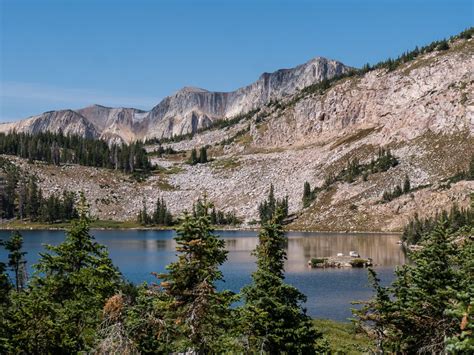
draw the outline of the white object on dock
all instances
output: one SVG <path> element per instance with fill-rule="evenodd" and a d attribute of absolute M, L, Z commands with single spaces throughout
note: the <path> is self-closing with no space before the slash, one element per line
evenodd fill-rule
<path fill-rule="evenodd" d="M 342 253 L 337 253 L 337 257 L 341 257 L 345 255 Z"/>
<path fill-rule="evenodd" d="M 357 258 L 361 256 L 355 251 L 350 251 L 349 254 L 349 256 Z"/>

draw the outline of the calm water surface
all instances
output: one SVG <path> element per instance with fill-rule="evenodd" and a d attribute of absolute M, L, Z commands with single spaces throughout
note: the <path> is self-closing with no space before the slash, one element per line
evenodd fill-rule
<path fill-rule="evenodd" d="M 289 232 L 288 237 L 286 272 L 286 281 L 300 289 L 308 297 L 306 305 L 309 316 L 320 318 L 327 318 L 341 321 L 351 317 L 351 301 L 368 299 L 372 293 L 368 285 L 366 269 L 309 269 L 306 262 L 312 257 L 333 256 L 340 252 L 347 254 L 352 250 L 356 251 L 363 257 L 371 257 L 377 265 L 376 269 L 384 284 L 393 281 L 393 271 L 396 265 L 402 265 L 405 261 L 404 253 L 396 243 L 400 237 L 396 235 L 365 234 L 308 233 L 303 232 Z M 135 230 L 121 231 L 103 231 L 95 230 L 91 232 L 98 242 L 107 246 L 112 259 L 126 278 L 135 283 L 156 281 L 150 272 L 165 272 L 165 266 L 175 260 L 175 244 L 172 231 L 139 231 Z M 256 232 L 246 231 L 221 231 L 217 232 L 225 241 L 229 251 L 228 260 L 222 267 L 226 283 L 219 285 L 237 292 L 251 281 L 250 275 L 255 269 L 255 258 L 250 254 L 257 244 Z M 24 231 L 24 248 L 28 253 L 26 257 L 28 262 L 30 275 L 32 264 L 36 263 L 39 257 L 38 253 L 44 250 L 43 244 L 59 244 L 64 238 L 64 231 Z M 11 233 L 7 231 L 0 231 L 0 239 L 6 240 Z M 7 252 L 0 248 L 0 260 L 6 260 Z"/>

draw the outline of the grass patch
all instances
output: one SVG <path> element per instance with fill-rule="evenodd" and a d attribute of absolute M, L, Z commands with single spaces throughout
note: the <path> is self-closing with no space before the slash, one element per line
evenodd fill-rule
<path fill-rule="evenodd" d="M 213 162 L 213 166 L 217 169 L 229 170 L 237 168 L 241 166 L 241 162 L 236 158 L 234 157 L 230 157 L 232 158 L 229 158 L 217 160 Z"/>
<path fill-rule="evenodd" d="M 349 144 L 362 139 L 369 135 L 375 131 L 377 131 L 381 129 L 380 127 L 373 127 L 369 128 L 360 130 L 353 134 L 345 137 L 343 137 L 337 140 L 332 144 L 331 149 L 333 149 L 344 144 Z"/>
<path fill-rule="evenodd" d="M 157 182 L 157 184 L 160 190 L 165 191 L 174 191 L 175 189 L 176 188 L 167 181 L 168 180 L 162 179 L 160 178 Z"/>
<path fill-rule="evenodd" d="M 184 169 L 182 167 L 175 165 L 172 166 L 167 168 L 162 166 L 157 166 L 155 170 L 154 171 L 159 173 L 160 174 L 164 174 L 168 175 L 177 174 L 181 173 Z"/>
<path fill-rule="evenodd" d="M 52 229 L 50 230 L 59 229 L 61 230 L 70 228 L 72 222 L 65 222 L 55 223 L 51 224 L 42 222 L 36 222 L 15 220 L 7 223 L 3 224 L 1 229 L 6 230 L 33 230 Z M 90 224 L 90 229 L 122 229 L 141 228 L 141 225 L 134 221 L 126 221 L 104 220 L 92 220 Z"/>
<path fill-rule="evenodd" d="M 329 342 L 331 349 L 331 354 L 345 354 L 352 355 L 369 353 L 371 346 L 370 339 L 364 334 L 357 332 L 354 325 L 351 323 L 345 323 L 322 319 L 315 319 L 313 322 L 318 331 L 322 332 L 323 334 Z"/>
<path fill-rule="evenodd" d="M 141 226 L 140 224 L 135 221 L 125 221 L 105 220 L 95 220 L 91 222 L 91 228 L 104 229 L 123 229 L 136 228 L 140 228 Z"/>
<path fill-rule="evenodd" d="M 235 140 L 236 143 L 244 145 L 248 145 L 252 143 L 253 139 L 251 135 L 248 133 L 245 134 L 239 137 Z"/>

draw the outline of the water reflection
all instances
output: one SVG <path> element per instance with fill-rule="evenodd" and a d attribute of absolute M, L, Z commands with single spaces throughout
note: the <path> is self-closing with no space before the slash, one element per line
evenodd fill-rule
<path fill-rule="evenodd" d="M 343 320 L 350 316 L 351 301 L 365 299 L 371 296 L 371 291 L 367 286 L 367 273 L 365 269 L 309 269 L 306 262 L 312 257 L 327 257 L 341 252 L 347 254 L 353 249 L 362 256 L 371 257 L 377 266 L 377 271 L 383 282 L 387 283 L 393 281 L 393 267 L 405 263 L 405 257 L 401 249 L 396 243 L 400 237 L 396 235 L 317 233 L 304 233 L 292 232 L 288 234 L 286 272 L 286 280 L 297 287 L 309 297 L 306 306 L 310 316 Z M 170 231 L 92 231 L 98 242 L 107 246 L 112 259 L 126 278 L 136 283 L 156 281 L 151 272 L 164 272 L 167 265 L 176 260 L 174 233 Z M 237 292 L 251 281 L 250 275 L 255 268 L 255 259 L 251 252 L 257 245 L 257 233 L 250 231 L 218 231 L 226 243 L 226 247 L 229 251 L 228 260 L 222 267 L 226 283 L 219 285 Z M 31 274 L 31 266 L 38 261 L 38 253 L 44 250 L 43 243 L 58 244 L 64 239 L 64 231 L 24 231 L 24 245 Z M 11 233 L 7 231 L 0 231 L 0 239 L 6 240 Z M 6 260 L 8 252 L 0 248 L 0 260 Z"/>

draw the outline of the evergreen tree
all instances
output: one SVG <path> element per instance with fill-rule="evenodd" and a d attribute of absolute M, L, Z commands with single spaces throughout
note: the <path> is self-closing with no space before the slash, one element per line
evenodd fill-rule
<path fill-rule="evenodd" d="M 152 218 L 152 223 L 156 225 L 170 226 L 173 222 L 173 218 L 172 215 L 167 208 L 166 202 L 165 202 L 163 198 L 158 198 L 155 207 Z"/>
<path fill-rule="evenodd" d="M 28 199 L 26 213 L 29 218 L 34 221 L 38 218 L 38 214 L 40 207 L 41 199 L 40 201 L 39 194 L 39 189 L 34 177 L 30 176 L 29 180 L 28 189 Z"/>
<path fill-rule="evenodd" d="M 453 204 L 449 212 L 445 211 L 432 217 L 420 219 L 416 213 L 403 230 L 402 240 L 409 244 L 416 244 L 423 240 L 428 235 L 433 232 L 441 220 L 445 221 L 452 232 L 456 232 L 465 227 L 469 227 L 474 225 L 474 208 L 471 206 L 470 208 L 460 209 L 457 204 Z M 474 203 L 474 194 L 471 198 L 471 204 Z"/>
<path fill-rule="evenodd" d="M 469 169 L 468 173 L 469 179 L 474 180 L 474 154 L 471 158 L 469 166 Z"/>
<path fill-rule="evenodd" d="M 376 296 L 371 300 L 360 310 L 355 312 L 363 329 L 368 329 L 369 333 L 375 335 L 380 351 L 403 353 L 415 353 L 419 352 L 434 353 L 444 353 L 446 337 L 455 335 L 458 330 L 460 320 L 456 313 L 448 312 L 457 298 L 459 293 L 465 293 L 467 298 L 473 299 L 472 287 L 460 288 L 466 283 L 463 279 L 466 275 L 459 271 L 466 260 L 459 260 L 459 246 L 453 243 L 446 221 L 441 221 L 436 228 L 426 239 L 421 250 L 410 255 L 414 263 L 405 265 L 396 271 L 397 279 L 390 287 L 381 287 L 378 280 L 374 277 Z M 467 244 L 474 242 L 468 238 Z"/>
<path fill-rule="evenodd" d="M 8 327 L 11 331 L 9 345 L 9 353 L 75 353 L 89 350 L 94 345 L 96 328 L 100 322 L 102 308 L 106 299 L 117 291 L 121 283 L 120 273 L 113 265 L 104 247 L 95 242 L 93 237 L 89 234 L 89 219 L 85 199 L 81 197 L 80 219 L 72 224 L 64 242 L 57 246 L 46 245 L 47 252 L 40 254 L 41 258 L 35 267 L 37 271 L 26 292 L 16 293 L 12 296 L 12 304 L 8 311 Z"/>
<path fill-rule="evenodd" d="M 8 300 L 8 294 L 12 286 L 10 282 L 9 278 L 7 274 L 7 266 L 4 262 L 0 261 L 0 316 L 3 316 L 2 312 L 3 310 L 2 308 Z M 0 240 L 0 247 L 4 245 L 4 241 Z M 1 339 L 0 341 L 0 353 L 2 349 L 1 343 Z M 0 339 L 2 338 L 2 334 L 0 330 Z M 0 320 L 0 325 L 2 325 L 1 321 Z"/>
<path fill-rule="evenodd" d="M 271 354 L 281 353 L 298 354 L 312 354 L 325 349 L 318 349 L 316 345 L 321 336 L 313 327 L 312 321 L 301 304 L 306 301 L 306 297 L 298 290 L 284 282 L 284 262 L 287 256 L 284 248 L 286 241 L 281 223 L 282 217 L 281 211 L 278 211 L 272 219 L 261 227 L 259 235 L 259 243 L 254 253 L 257 258 L 257 270 L 252 275 L 253 283 L 242 290 L 243 298 L 245 303 L 241 310 L 245 341 L 249 345 L 247 350 L 251 353 L 263 352 Z"/>
<path fill-rule="evenodd" d="M 274 215 L 277 209 L 280 209 L 283 218 L 286 218 L 288 215 L 288 196 L 282 199 L 276 199 L 274 193 L 274 189 L 273 184 L 271 184 L 268 196 L 266 200 L 259 204 L 258 211 L 259 209 L 259 215 L 261 223 L 263 224 L 271 219 Z"/>
<path fill-rule="evenodd" d="M 8 276 L 6 272 L 6 264 L 0 261 L 0 354 L 8 354 L 8 341 L 10 333 L 9 326 L 7 320 L 7 311 L 9 306 L 10 300 L 9 294 L 12 287 Z M 0 241 L 0 246 L 2 245 L 2 241 Z"/>
<path fill-rule="evenodd" d="M 204 213 L 195 217 L 188 214 L 184 215 L 178 228 L 175 239 L 177 244 L 178 260 L 167 267 L 170 273 L 159 276 L 164 281 L 160 284 L 165 293 L 171 300 L 171 308 L 168 316 L 170 321 L 179 325 L 179 333 L 175 333 L 174 340 L 177 351 L 187 351 L 191 349 L 198 353 L 221 352 L 222 339 L 228 336 L 227 332 L 230 312 L 230 304 L 233 300 L 232 294 L 228 291 L 218 292 L 215 283 L 222 280 L 222 274 L 219 268 L 227 259 L 224 240 L 213 234 L 209 213 L 209 204 L 204 200 Z"/>
<path fill-rule="evenodd" d="M 17 292 L 22 290 L 25 288 L 27 279 L 26 274 L 26 261 L 24 257 L 26 254 L 26 252 L 22 251 L 23 243 L 23 239 L 22 235 L 18 232 L 14 231 L 11 235 L 10 239 L 5 242 L 5 249 L 9 251 L 8 258 L 8 265 L 13 272 L 15 277 L 15 287 Z"/>
<path fill-rule="evenodd" d="M 192 165 L 198 164 L 199 160 L 197 156 L 197 152 L 195 148 L 193 148 L 191 152 L 191 156 L 189 160 L 189 163 Z"/>
<path fill-rule="evenodd" d="M 459 266 L 458 273 L 459 286 L 455 299 L 448 307 L 446 314 L 454 317 L 458 320 L 455 333 L 447 338 L 447 352 L 455 354 L 474 353 L 474 271 L 474 241 L 472 239 L 464 241 L 456 261 Z M 474 232 L 474 226 L 470 229 L 471 236 Z"/>
<path fill-rule="evenodd" d="M 410 180 L 409 179 L 408 175 L 406 175 L 405 178 L 403 188 L 403 193 L 405 193 L 405 194 L 409 192 L 410 192 L 411 188 Z"/>
<path fill-rule="evenodd" d="M 202 147 L 200 148 L 199 163 L 203 164 L 208 162 L 207 155 L 207 149 L 206 147 Z"/>
<path fill-rule="evenodd" d="M 303 208 L 308 208 L 311 203 L 312 199 L 312 195 L 311 188 L 309 182 L 305 181 L 304 185 L 303 198 Z"/>

